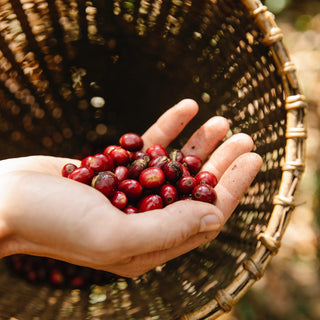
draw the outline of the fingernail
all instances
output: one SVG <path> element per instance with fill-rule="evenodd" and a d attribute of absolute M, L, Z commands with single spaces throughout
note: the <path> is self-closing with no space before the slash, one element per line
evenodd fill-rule
<path fill-rule="evenodd" d="M 200 232 L 215 231 L 221 228 L 221 223 L 220 218 L 216 215 L 210 214 L 212 215 L 207 215 L 202 218 L 200 224 Z"/>

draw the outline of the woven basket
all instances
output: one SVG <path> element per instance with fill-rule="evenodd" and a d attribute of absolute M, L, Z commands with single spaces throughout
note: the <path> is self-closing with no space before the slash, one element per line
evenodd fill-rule
<path fill-rule="evenodd" d="M 306 134 L 304 119 L 306 104 L 301 94 L 293 65 L 282 42 L 282 34 L 275 22 L 273 16 L 259 0 L 143 0 L 139 1 L 131 0 L 0 0 L 0 159 L 33 154 L 43 154 L 72 157 L 84 156 L 116 140 L 122 133 L 130 131 L 141 133 L 165 110 L 183 98 L 193 98 L 200 104 L 200 113 L 184 132 L 185 138 L 212 115 L 221 115 L 229 119 L 232 133 L 243 132 L 251 135 L 255 143 L 255 149 L 264 159 L 263 167 L 218 238 L 209 244 L 171 261 L 137 279 L 119 279 L 107 285 L 92 285 L 89 290 L 57 289 L 45 284 L 37 286 L 15 276 L 4 262 L 0 263 L 0 319 L 143 319 L 215 319 L 230 309 L 263 274 L 269 262 L 277 252 L 294 206 L 294 195 L 304 167 L 304 149 Z M 179 147 L 184 142 L 182 138 L 174 143 Z"/>

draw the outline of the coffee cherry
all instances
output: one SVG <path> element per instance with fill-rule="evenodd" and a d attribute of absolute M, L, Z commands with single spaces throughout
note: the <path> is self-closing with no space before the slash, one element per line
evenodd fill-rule
<path fill-rule="evenodd" d="M 96 173 L 103 171 L 112 171 L 114 166 L 114 163 L 112 158 L 109 154 L 105 154 L 99 153 L 90 158 L 89 164 L 89 168 L 93 170 Z"/>
<path fill-rule="evenodd" d="M 160 156 L 167 156 L 168 158 L 168 154 L 165 148 L 161 145 L 157 144 L 154 144 L 147 148 L 146 153 L 151 159 Z"/>
<path fill-rule="evenodd" d="M 140 150 L 141 151 L 137 151 L 132 154 L 132 156 L 131 160 L 133 161 L 139 159 L 144 159 L 148 164 L 150 160 L 150 158 L 145 152 Z"/>
<path fill-rule="evenodd" d="M 168 162 L 164 165 L 163 170 L 166 180 L 167 180 L 173 183 L 180 179 L 182 175 L 182 166 L 179 162 L 175 161 L 172 161 Z"/>
<path fill-rule="evenodd" d="M 129 162 L 130 158 L 128 151 L 121 147 L 116 147 L 118 148 L 114 148 L 109 154 L 112 158 L 115 165 L 125 165 Z"/>
<path fill-rule="evenodd" d="M 111 198 L 111 203 L 116 207 L 121 210 L 125 208 L 127 206 L 128 200 L 128 199 L 125 193 L 121 191 L 116 191 L 112 197 Z"/>
<path fill-rule="evenodd" d="M 81 165 L 79 166 L 84 167 L 90 168 L 90 163 L 93 156 L 89 156 L 85 157 L 83 160 L 82 158 Z"/>
<path fill-rule="evenodd" d="M 159 168 L 155 167 L 151 167 L 142 171 L 139 177 L 139 181 L 142 186 L 149 189 L 156 188 L 160 187 L 164 182 L 165 178 L 164 172 Z"/>
<path fill-rule="evenodd" d="M 126 133 L 120 137 L 119 142 L 121 146 L 122 147 L 127 150 L 132 151 L 136 151 L 140 150 L 143 146 L 143 141 L 140 135 L 139 135 L 135 133 Z"/>
<path fill-rule="evenodd" d="M 138 208 L 140 212 L 151 211 L 149 210 L 159 209 L 163 208 L 163 201 L 161 197 L 159 195 L 155 194 L 151 194 L 151 195 L 146 196 L 139 201 Z"/>
<path fill-rule="evenodd" d="M 92 187 L 103 193 L 106 197 L 112 197 L 115 192 L 117 189 L 118 184 L 118 180 L 116 176 L 113 172 L 109 171 L 104 171 L 106 172 L 101 172 L 93 178 L 92 183 Z"/>
<path fill-rule="evenodd" d="M 216 192 L 212 186 L 207 184 L 199 184 L 193 189 L 192 193 L 193 199 L 200 201 L 211 203 L 213 203 L 215 202 L 217 197 Z"/>
<path fill-rule="evenodd" d="M 197 185 L 196 180 L 194 177 L 190 176 L 185 176 L 178 180 L 177 184 L 176 185 L 179 192 L 180 193 L 184 194 L 188 194 L 191 193 L 195 186 Z"/>
<path fill-rule="evenodd" d="M 170 160 L 167 156 L 160 156 L 156 157 L 151 160 L 150 161 L 148 165 L 150 167 L 157 167 L 162 169 Z"/>
<path fill-rule="evenodd" d="M 171 160 L 181 162 L 184 157 L 184 155 L 180 149 L 175 149 L 170 152 L 169 157 Z"/>
<path fill-rule="evenodd" d="M 140 197 L 142 193 L 143 189 L 141 185 L 137 180 L 133 179 L 126 179 L 122 181 L 121 181 L 118 186 L 118 190 L 124 192 L 127 196 L 129 198 L 135 199 Z"/>
<path fill-rule="evenodd" d="M 195 178 L 198 185 L 199 184 L 208 184 L 214 187 L 217 185 L 217 179 L 215 175 L 211 172 L 207 171 L 202 171 L 198 173 Z"/>
<path fill-rule="evenodd" d="M 186 166 L 191 174 L 194 175 L 198 173 L 202 166 L 202 162 L 200 158 L 198 156 L 194 155 L 186 155 L 182 160 L 182 164 Z"/>
<path fill-rule="evenodd" d="M 119 182 L 120 182 L 128 178 L 129 173 L 129 169 L 125 166 L 117 166 L 114 170 L 114 174 L 115 174 Z"/>
<path fill-rule="evenodd" d="M 81 167 L 76 169 L 69 174 L 68 178 L 85 184 L 91 184 L 91 182 L 94 176 L 94 172 L 90 169 L 86 167 Z"/>
<path fill-rule="evenodd" d="M 118 145 L 110 145 L 106 147 L 103 152 L 105 154 L 110 154 L 110 152 L 116 148 L 121 147 Z"/>
<path fill-rule="evenodd" d="M 165 184 L 161 186 L 159 193 L 165 205 L 168 205 L 178 200 L 178 192 L 176 188 L 173 185 L 169 184 Z"/>
<path fill-rule="evenodd" d="M 139 213 L 139 210 L 135 207 L 133 205 L 129 205 L 123 209 L 123 212 L 127 214 L 134 214 Z"/>
<path fill-rule="evenodd" d="M 182 170 L 182 177 L 186 176 L 190 176 L 191 175 L 189 171 L 185 165 L 183 165 L 181 166 Z"/>
<path fill-rule="evenodd" d="M 63 177 L 68 177 L 70 173 L 76 169 L 77 169 L 77 166 L 75 164 L 71 163 L 68 163 L 64 165 L 62 169 L 61 173 Z"/>
<path fill-rule="evenodd" d="M 141 173 L 144 169 L 146 169 L 148 164 L 146 160 L 142 159 L 136 159 L 138 160 L 134 160 L 130 166 L 128 176 L 129 178 L 138 179 Z"/>

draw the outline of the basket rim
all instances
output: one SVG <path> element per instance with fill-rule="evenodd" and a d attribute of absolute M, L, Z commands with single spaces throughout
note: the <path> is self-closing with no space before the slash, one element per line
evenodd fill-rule
<path fill-rule="evenodd" d="M 295 207 L 294 200 L 294 195 L 298 188 L 298 185 L 304 170 L 305 156 L 305 141 L 307 137 L 307 130 L 304 123 L 305 110 L 307 107 L 307 102 L 300 89 L 296 74 L 296 69 L 283 42 L 283 34 L 281 30 L 277 25 L 274 14 L 269 11 L 267 7 L 259 0 L 240 0 L 247 10 L 249 16 L 263 35 L 262 44 L 270 49 L 280 76 L 284 90 L 286 116 L 285 151 L 285 157 L 282 172 L 279 190 L 278 194 L 274 196 L 273 203 L 274 207 L 265 231 L 257 236 L 258 244 L 257 250 L 252 256 L 245 259 L 242 266 L 244 268 L 228 286 L 217 291 L 215 298 L 196 311 L 187 314 L 181 317 L 181 320 L 195 320 L 206 319 L 211 320 L 216 319 L 225 313 L 230 311 L 233 307 L 263 275 L 266 268 L 274 255 L 276 255 L 281 245 L 281 240 L 288 224 L 290 220 L 291 214 Z"/>

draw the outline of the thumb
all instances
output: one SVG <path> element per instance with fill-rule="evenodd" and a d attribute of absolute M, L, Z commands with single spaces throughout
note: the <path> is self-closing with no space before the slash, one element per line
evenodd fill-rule
<path fill-rule="evenodd" d="M 220 231 L 225 220 L 223 213 L 215 206 L 211 204 L 203 202 L 190 200 L 183 200 L 172 204 L 160 210 L 154 210 L 142 213 L 129 215 L 127 216 L 126 227 L 124 231 L 127 235 L 123 235 L 128 244 L 128 255 L 133 256 L 155 251 L 160 251 L 178 246 L 193 236 L 200 232 L 209 231 Z"/>

